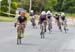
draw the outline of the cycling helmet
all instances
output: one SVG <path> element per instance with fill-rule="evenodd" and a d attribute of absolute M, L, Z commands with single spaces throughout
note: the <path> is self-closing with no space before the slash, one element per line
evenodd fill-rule
<path fill-rule="evenodd" d="M 47 14 L 51 14 L 51 12 L 49 11 L 47 11 Z"/>
<path fill-rule="evenodd" d="M 65 13 L 63 12 L 62 11 L 61 16 L 65 16 Z"/>
<path fill-rule="evenodd" d="M 57 12 L 56 11 L 55 16 L 58 16 L 60 14 Z"/>
<path fill-rule="evenodd" d="M 33 13 L 35 11 L 32 10 L 29 12 Z"/>
<path fill-rule="evenodd" d="M 21 11 L 20 14 L 25 16 L 25 11 Z"/>
<path fill-rule="evenodd" d="M 47 13 L 44 11 L 42 11 L 41 14 L 44 15 Z"/>

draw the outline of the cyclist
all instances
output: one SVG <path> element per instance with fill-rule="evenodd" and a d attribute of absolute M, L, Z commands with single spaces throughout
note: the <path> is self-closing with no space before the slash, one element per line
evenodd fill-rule
<path fill-rule="evenodd" d="M 60 14 L 56 12 L 54 16 L 55 19 L 58 27 L 59 27 L 59 30 L 62 31 L 61 27 L 60 18 Z"/>
<path fill-rule="evenodd" d="M 36 26 L 35 21 L 34 11 L 32 9 L 30 12 L 30 19 L 33 27 Z"/>
<path fill-rule="evenodd" d="M 47 23 L 46 12 L 45 11 L 41 11 L 43 12 L 41 13 L 39 18 L 40 30 L 42 28 L 42 24 L 44 24 L 44 29 L 45 27 L 44 32 L 46 32 L 46 27 Z M 40 34 L 42 34 L 42 29 L 41 32 Z"/>
<path fill-rule="evenodd" d="M 19 13 L 21 14 L 20 15 L 17 19 L 16 23 L 15 24 L 16 29 L 17 27 L 17 31 L 18 33 L 18 28 L 21 23 L 22 26 L 22 36 L 20 37 L 24 38 L 24 30 L 26 26 L 27 20 L 26 15 L 25 17 L 25 12 L 23 11 Z"/>
<path fill-rule="evenodd" d="M 47 11 L 46 18 L 47 16 L 48 26 L 48 30 L 51 30 L 52 28 L 52 13 L 49 11 Z"/>
<path fill-rule="evenodd" d="M 66 17 L 64 12 L 62 12 L 61 15 L 62 25 L 66 25 L 67 28 L 67 23 Z M 67 30 L 69 29 L 65 29 Z"/>

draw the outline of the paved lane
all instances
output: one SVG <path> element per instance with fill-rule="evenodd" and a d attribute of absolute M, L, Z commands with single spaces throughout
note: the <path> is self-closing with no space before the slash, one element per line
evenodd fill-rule
<path fill-rule="evenodd" d="M 47 31 L 45 35 L 45 39 L 41 39 L 40 36 L 40 31 L 39 27 L 36 29 L 34 29 L 32 28 L 30 23 L 28 23 L 25 34 L 25 37 L 22 41 L 22 45 L 18 45 L 17 47 L 16 42 L 16 37 L 15 33 L 16 35 L 16 30 L 13 26 L 14 23 L 12 22 L 0 22 L 0 52 L 75 52 L 75 44 L 74 46 L 75 42 L 75 27 L 70 25 L 69 28 L 69 30 L 67 34 L 65 34 L 63 30 L 63 32 L 60 32 L 56 26 L 57 25 L 54 25 L 52 31 L 50 35 L 48 31 Z"/>

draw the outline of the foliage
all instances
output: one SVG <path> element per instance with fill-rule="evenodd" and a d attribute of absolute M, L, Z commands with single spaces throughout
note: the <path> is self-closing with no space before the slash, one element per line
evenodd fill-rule
<path fill-rule="evenodd" d="M 32 10 L 33 10 L 37 13 L 41 12 L 43 10 L 48 11 L 46 10 L 56 11 L 63 12 L 72 13 L 70 14 L 75 13 L 75 0 L 32 0 Z M 22 7 L 26 10 L 29 11 L 30 1 L 31 0 L 11 0 L 11 13 L 13 13 L 13 15 L 18 7 Z M 8 12 L 8 8 L 9 4 L 8 6 L 8 0 L 2 0 L 1 5 L 1 11 L 6 12 Z M 0 14 L 1 14 L 1 13 L 0 12 Z"/>

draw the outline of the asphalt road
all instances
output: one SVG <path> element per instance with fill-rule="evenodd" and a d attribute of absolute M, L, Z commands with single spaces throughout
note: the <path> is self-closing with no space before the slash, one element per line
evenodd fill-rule
<path fill-rule="evenodd" d="M 70 22 L 68 26 L 69 30 L 68 33 L 65 34 L 64 31 L 62 32 L 61 33 L 56 25 L 53 25 L 53 28 L 51 34 L 49 34 L 48 30 L 45 34 L 45 38 L 43 39 L 40 38 L 40 28 L 38 27 L 37 29 L 33 29 L 30 23 L 28 23 L 25 31 L 25 37 L 26 38 L 22 39 L 22 45 L 17 45 L 16 42 L 16 30 L 14 26 L 13 27 L 14 23 L 15 22 L 0 22 L 0 52 L 75 52 L 75 26 L 73 26 Z"/>

